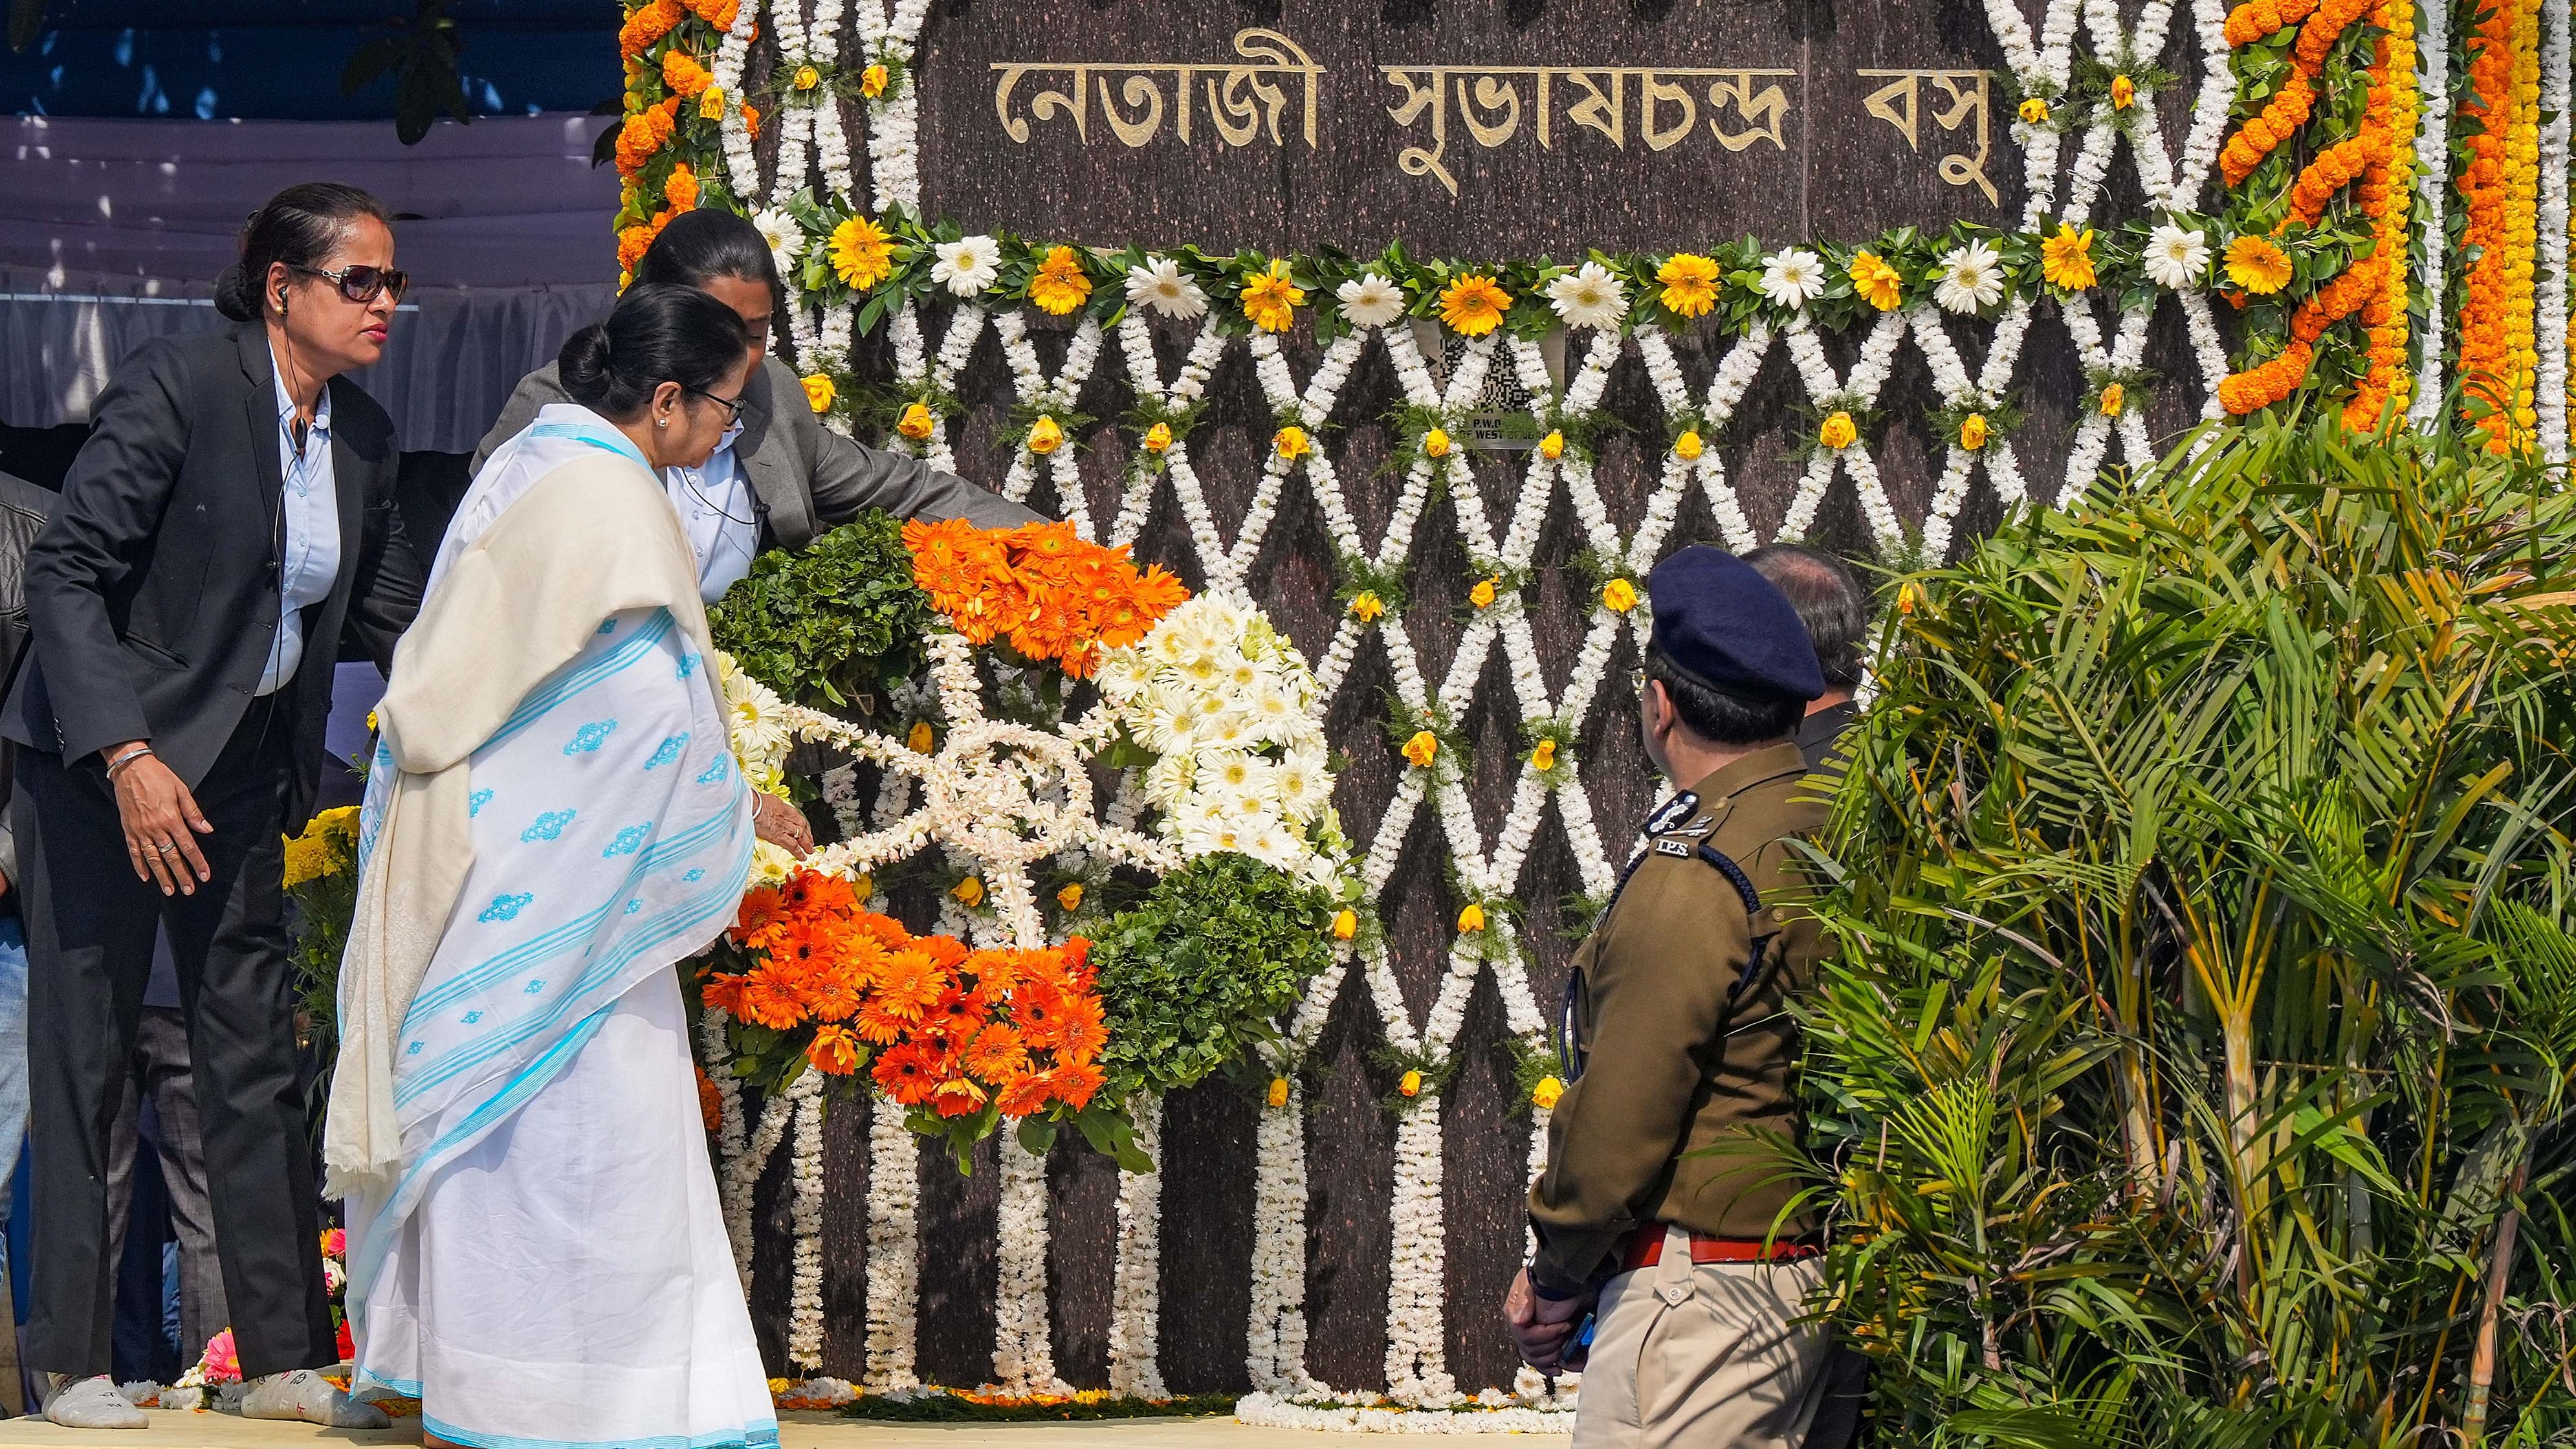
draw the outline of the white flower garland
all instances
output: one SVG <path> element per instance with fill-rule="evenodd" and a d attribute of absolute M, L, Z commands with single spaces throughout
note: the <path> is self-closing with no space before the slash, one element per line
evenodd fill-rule
<path fill-rule="evenodd" d="M 2537 365 L 2534 385 L 2539 447 L 2546 463 L 2565 463 L 2570 453 L 2569 420 L 2570 91 L 2570 0 L 2543 0 L 2539 110 L 2547 118 L 2539 133 L 2536 265 L 2534 269 Z"/>
<path fill-rule="evenodd" d="M 2420 125 L 2416 138 L 2416 190 L 2414 212 L 2424 254 L 2415 279 L 2415 294 L 2438 299 L 2447 297 L 2445 208 L 2452 180 L 2448 125 L 2451 108 L 2449 86 L 2448 0 L 2431 0 L 2417 6 L 2417 72 Z M 2418 430 L 2433 428 L 2442 411 L 2445 390 L 2444 343 L 2446 304 L 2428 307 L 2415 334 L 2420 357 L 2408 419 Z"/>
<path fill-rule="evenodd" d="M 1071 1387 L 1057 1377 L 1052 1352 L 1048 1290 L 1049 1219 L 1045 1159 L 1024 1150 L 1013 1131 L 996 1134 L 1001 1170 L 998 1240 L 993 1392 L 1018 1395 L 1071 1394 Z"/>
<path fill-rule="evenodd" d="M 795 1099 L 795 1146 L 792 1164 L 791 1222 L 794 1235 L 788 1350 L 790 1361 L 813 1371 L 821 1367 L 825 1326 L 822 1305 L 823 1124 L 824 1112 L 820 1074 L 811 1071 L 801 1074 L 786 1094 Z"/>
<path fill-rule="evenodd" d="M 1120 1170 L 1117 1241 L 1108 1342 L 1110 1391 L 1117 1396 L 1153 1400 L 1170 1398 L 1158 1364 L 1161 1190 L 1160 1170 L 1139 1173 Z M 1135 1147 L 1159 1165 L 1162 1151 L 1163 1101 L 1149 1094 L 1134 1101 Z"/>

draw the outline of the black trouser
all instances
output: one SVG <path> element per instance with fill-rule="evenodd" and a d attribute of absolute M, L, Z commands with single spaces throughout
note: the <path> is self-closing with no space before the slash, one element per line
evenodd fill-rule
<path fill-rule="evenodd" d="M 21 750 L 15 805 L 30 963 L 29 1048 L 34 1148 L 32 1302 L 23 1355 L 33 1368 L 84 1377 L 111 1368 L 115 1262 L 108 1256 L 110 1140 L 126 1092 L 158 925 L 166 921 L 189 1037 L 225 1294 L 244 1374 L 250 1377 L 337 1361 L 318 1248 L 319 1216 L 293 1020 L 296 993 L 284 920 L 282 811 L 292 765 L 286 721 L 272 699 L 257 700 L 194 794 L 214 833 L 196 838 L 213 875 L 192 894 L 167 896 L 133 874 L 114 797 L 99 761 Z"/>
<path fill-rule="evenodd" d="M 154 1148 L 179 1252 L 182 1369 L 196 1361 L 209 1339 L 228 1323 L 217 1236 L 213 1223 L 201 1122 L 197 1109 L 185 1012 L 173 1008 L 145 1007 L 123 1105 L 111 1134 L 108 1185 L 110 1221 L 108 1261 L 122 1265 L 134 1185 L 142 1103 L 149 1097 L 159 1122 Z M 152 1298 L 156 1331 L 162 1322 L 158 1309 L 163 1300 L 156 1256 Z"/>

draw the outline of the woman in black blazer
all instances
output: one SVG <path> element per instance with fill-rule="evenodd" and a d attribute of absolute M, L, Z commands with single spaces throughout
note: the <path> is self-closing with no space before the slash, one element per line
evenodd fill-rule
<path fill-rule="evenodd" d="M 30 1065 L 35 1149 L 33 1299 L 23 1361 L 59 1377 L 46 1416 L 82 1427 L 142 1426 L 110 1381 L 113 1265 L 106 1260 L 108 1139 L 160 924 L 166 923 L 189 1025 L 223 1275 L 252 1416 L 361 1427 L 385 1422 L 309 1371 L 338 1361 L 318 1252 L 318 1209 L 297 1060 L 281 834 L 302 829 L 318 786 L 333 663 L 346 648 L 389 666 L 395 641 L 418 608 L 422 579 L 393 502 L 398 456 L 388 415 L 342 374 L 378 360 L 404 284 L 382 205 L 354 187 L 308 183 L 286 189 L 253 215 L 217 295 L 232 330 L 153 340 L 119 366 L 25 571 L 32 653 L 0 712 L 0 733 L 19 744 L 15 812 L 30 960 Z"/>

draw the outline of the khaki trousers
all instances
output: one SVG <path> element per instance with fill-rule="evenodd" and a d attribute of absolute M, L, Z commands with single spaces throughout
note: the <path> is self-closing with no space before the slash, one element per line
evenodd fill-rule
<path fill-rule="evenodd" d="M 1822 1276 L 1815 1258 L 1772 1264 L 1692 1264 L 1686 1235 L 1674 1229 L 1659 1265 L 1611 1279 L 1598 1302 L 1594 1340 L 1581 1379 L 1572 1449 L 1800 1449 L 1824 1397 L 1830 1336 L 1821 1325 L 1795 1322 Z"/>

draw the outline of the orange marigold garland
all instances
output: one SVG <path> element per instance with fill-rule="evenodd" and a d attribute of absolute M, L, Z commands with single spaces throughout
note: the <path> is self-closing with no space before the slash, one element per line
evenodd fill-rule
<path fill-rule="evenodd" d="M 2364 377 L 2344 407 L 2344 422 L 2355 429 L 2376 429 L 2384 414 L 2404 414 L 2414 379 L 2407 360 L 2408 264 L 2415 153 L 2413 141 L 2420 108 L 2412 0 L 2381 0 L 2373 18 L 2381 33 L 2374 53 L 2365 134 L 2379 139 L 2381 146 L 2364 173 L 2360 190 L 2361 209 L 2373 228 L 2373 256 L 2365 263 L 2375 291 L 2362 302 L 2362 320 L 2367 336 Z"/>
<path fill-rule="evenodd" d="M 2533 288 L 2537 193 L 2539 0 L 2497 0 L 2469 37 L 2468 87 L 2460 108 L 2470 159 L 2458 183 L 2467 219 L 2464 244 L 2478 253 L 2466 272 L 2467 294 L 2460 320 L 2458 367 L 2466 416 L 2486 435 L 2489 451 L 2505 453 L 2529 438 L 2538 418 L 2531 389 L 2537 356 L 2533 341 Z"/>
<path fill-rule="evenodd" d="M 901 539 L 915 559 L 915 580 L 967 641 L 982 646 L 1000 638 L 1031 661 L 1053 661 L 1076 678 L 1089 677 L 1102 650 L 1136 642 L 1189 594 L 1177 578 L 1159 566 L 1141 571 L 1129 560 L 1127 547 L 1106 547 L 1083 540 L 1068 523 L 1030 524 L 1007 530 L 986 530 L 960 519 L 935 524 L 906 522 Z"/>
<path fill-rule="evenodd" d="M 621 268 L 629 272 L 672 216 L 708 201 L 724 172 L 720 133 L 726 105 L 738 105 L 756 135 L 756 112 L 748 105 L 714 91 L 710 60 L 738 15 L 738 0 L 650 0 L 629 6 L 618 39 L 626 80 L 624 119 L 608 145 L 623 183 L 620 210 L 614 222 Z"/>
<path fill-rule="evenodd" d="M 913 936 L 898 920 L 866 910 L 851 885 L 839 878 L 801 869 L 777 886 L 747 892 L 736 922 L 704 966 L 701 999 L 734 1019 L 729 1034 L 737 1076 L 761 1086 L 779 1088 L 807 1068 L 845 1079 L 865 1068 L 879 1090 L 913 1112 L 915 1130 L 937 1131 L 969 1146 L 1002 1120 L 1085 1111 L 1105 1082 L 1097 1060 L 1107 1041 L 1106 1018 L 1082 937 L 1042 950 L 971 950 L 951 936 Z"/>

